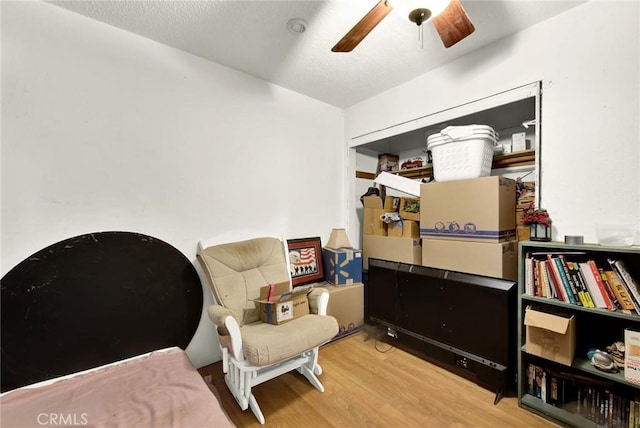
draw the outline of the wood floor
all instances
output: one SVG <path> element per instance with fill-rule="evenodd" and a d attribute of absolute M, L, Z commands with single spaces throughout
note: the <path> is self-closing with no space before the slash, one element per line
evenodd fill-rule
<path fill-rule="evenodd" d="M 493 405 L 494 393 L 450 372 L 385 343 L 367 339 L 366 333 L 361 332 L 321 347 L 319 361 L 324 371 L 320 377 L 326 392 L 321 393 L 309 384 L 306 379 L 294 371 L 255 387 L 253 391 L 265 417 L 267 427 L 435 427 L 556 427 L 556 425 L 518 407 L 516 397 L 504 397 L 497 405 Z M 250 409 L 242 412 L 224 383 L 221 363 L 216 363 L 200 370 L 216 387 L 229 417 L 240 427 L 260 427 Z"/>

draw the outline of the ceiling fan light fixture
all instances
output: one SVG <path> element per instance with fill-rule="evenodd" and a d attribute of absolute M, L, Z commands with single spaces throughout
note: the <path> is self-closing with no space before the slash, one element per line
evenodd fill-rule
<path fill-rule="evenodd" d="M 423 8 L 413 9 L 409 14 L 409 20 L 412 22 L 416 23 L 416 25 L 420 26 L 423 22 L 428 21 L 431 16 L 431 12 L 429 9 Z"/>
<path fill-rule="evenodd" d="M 452 0 L 390 0 L 390 4 L 399 15 L 403 18 L 408 19 L 418 25 L 429 21 L 444 11 Z"/>

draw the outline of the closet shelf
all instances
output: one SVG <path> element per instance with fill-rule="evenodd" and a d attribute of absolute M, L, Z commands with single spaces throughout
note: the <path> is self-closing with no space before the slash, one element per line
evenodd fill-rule
<path fill-rule="evenodd" d="M 535 163 L 535 150 L 531 149 L 512 153 L 497 155 L 494 156 L 492 165 L 492 169 L 526 166 L 533 166 Z M 430 178 L 433 174 L 433 170 L 431 166 L 396 171 L 395 174 L 408 178 L 416 179 L 421 178 Z M 361 171 L 356 171 L 356 178 L 369 179 L 374 180 L 377 174 Z"/>

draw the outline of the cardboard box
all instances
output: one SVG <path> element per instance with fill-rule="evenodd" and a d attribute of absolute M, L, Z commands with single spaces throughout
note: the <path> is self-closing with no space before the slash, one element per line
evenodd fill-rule
<path fill-rule="evenodd" d="M 394 212 L 398 212 L 400 203 L 400 197 L 386 196 L 383 208 L 385 212 L 385 213 Z"/>
<path fill-rule="evenodd" d="M 394 154 L 385 154 L 387 153 L 378 155 L 378 163 L 377 172 L 379 173 L 385 171 L 397 171 L 399 168 L 399 156 Z"/>
<path fill-rule="evenodd" d="M 402 262 L 411 264 L 420 265 L 422 254 L 422 249 L 419 238 L 402 238 L 385 236 L 363 235 L 363 269 L 368 269 L 368 258 L 371 257 L 385 260 Z"/>
<path fill-rule="evenodd" d="M 402 223 L 403 228 L 402 233 L 402 237 L 407 238 L 419 238 L 420 234 L 420 230 L 419 227 L 418 222 L 409 220 L 404 220 Z"/>
<path fill-rule="evenodd" d="M 323 265 L 325 273 L 325 279 L 330 283 L 335 285 L 344 286 L 362 282 L 362 253 L 359 249 L 349 248 L 343 248 L 335 249 L 326 247 L 322 249 L 323 257 Z"/>
<path fill-rule="evenodd" d="M 516 280 L 518 273 L 518 260 L 517 256 L 518 250 L 517 241 L 511 241 L 503 243 L 492 243 L 431 239 L 422 239 L 422 265 L 442 269 L 512 280 Z"/>
<path fill-rule="evenodd" d="M 478 178 L 422 184 L 420 200 L 421 205 L 420 224 L 422 238 L 447 239 L 455 240 L 489 242 L 502 242 L 515 239 L 516 235 L 515 211 L 516 197 L 516 191 L 515 180 L 499 176 L 490 176 Z"/>
<path fill-rule="evenodd" d="M 411 198 L 401 197 L 400 200 L 400 205 L 398 211 L 401 218 L 408 220 L 419 221 L 420 219 L 420 198 Z"/>
<path fill-rule="evenodd" d="M 301 287 L 294 291 L 289 290 L 290 286 L 288 282 L 275 284 L 272 290 L 270 286 L 261 287 L 260 292 L 260 299 L 254 301 L 259 305 L 259 312 L 261 321 L 267 323 L 279 325 L 309 313 L 309 304 L 307 294 L 311 288 L 307 287 Z"/>
<path fill-rule="evenodd" d="M 361 282 L 350 286 L 340 287 L 329 285 L 323 286 L 330 294 L 327 310 L 327 314 L 336 318 L 339 326 L 339 336 L 343 334 L 351 332 L 364 324 L 364 286 Z"/>
<path fill-rule="evenodd" d="M 624 340 L 625 344 L 624 373 L 625 380 L 633 383 L 640 384 L 640 332 L 628 329 L 625 329 Z"/>
<path fill-rule="evenodd" d="M 403 237 L 404 223 L 403 221 L 394 221 L 396 222 L 389 223 L 387 226 L 387 236 L 392 237 Z"/>
<path fill-rule="evenodd" d="M 574 358 L 576 337 L 575 316 L 561 313 L 549 313 L 534 309 L 530 306 L 525 309 L 524 323 L 526 327 L 526 353 L 536 355 L 571 367 Z"/>
<path fill-rule="evenodd" d="M 364 208 L 363 231 L 363 235 L 371 235 L 386 236 L 387 232 L 386 228 L 386 224 L 382 221 L 381 216 L 385 214 L 382 203 L 382 199 L 378 196 L 368 196 L 363 198 Z"/>
<path fill-rule="evenodd" d="M 391 237 L 406 238 L 419 238 L 420 233 L 418 224 L 416 221 L 406 220 L 399 221 L 393 222 L 387 225 L 387 236 Z"/>

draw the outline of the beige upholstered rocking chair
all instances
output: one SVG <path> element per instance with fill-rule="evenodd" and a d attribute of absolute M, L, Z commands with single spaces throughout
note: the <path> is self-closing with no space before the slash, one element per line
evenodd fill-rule
<path fill-rule="evenodd" d="M 321 289 L 313 289 L 309 295 L 310 313 L 280 325 L 274 325 L 261 322 L 254 300 L 259 298 L 260 288 L 271 283 L 291 282 L 287 245 L 282 238 L 262 237 L 236 242 L 214 245 L 211 241 L 200 242 L 197 257 L 208 279 L 216 303 L 208 308 L 209 319 L 216 325 L 222 351 L 223 367 L 225 382 L 243 411 L 250 407 L 261 424 L 265 424 L 265 418 L 251 390 L 252 387 L 295 369 L 307 378 L 312 385 L 322 392 L 324 388 L 317 376 L 323 372 L 317 362 L 319 346 L 331 340 L 338 332 L 338 325 L 335 318 L 325 315 L 330 293 Z"/>

